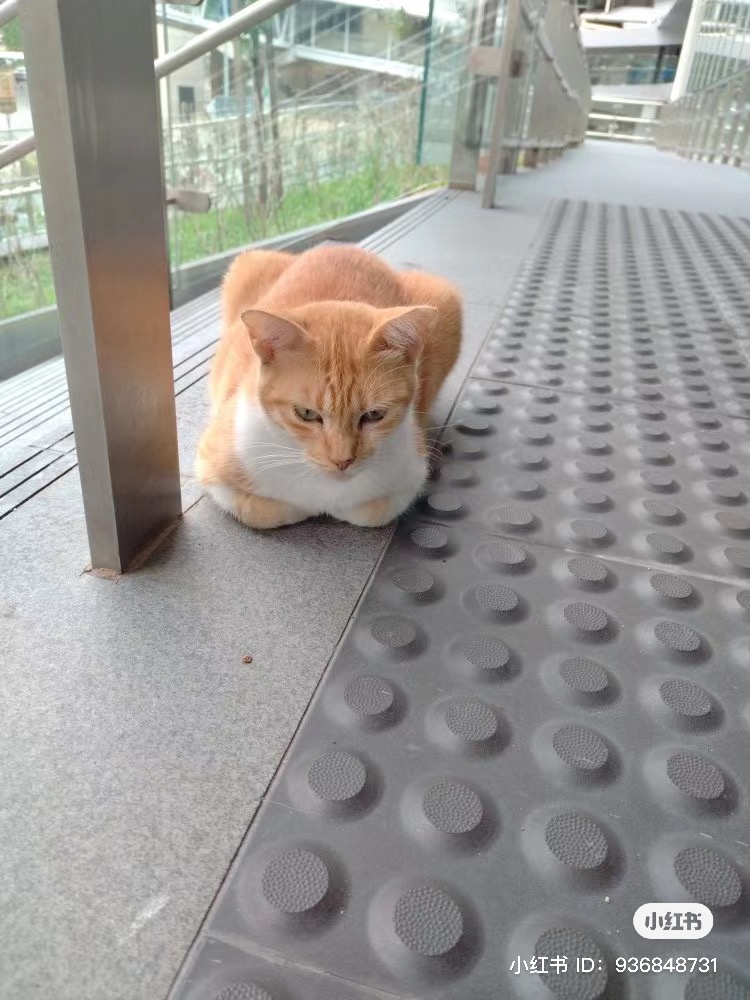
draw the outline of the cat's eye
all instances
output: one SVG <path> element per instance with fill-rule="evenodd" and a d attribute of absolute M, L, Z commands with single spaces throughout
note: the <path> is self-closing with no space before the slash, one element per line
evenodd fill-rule
<path fill-rule="evenodd" d="M 383 420 L 387 411 L 382 409 L 374 409 L 363 413 L 360 419 L 360 425 L 379 422 Z"/>
<path fill-rule="evenodd" d="M 294 412 L 299 419 L 305 422 L 317 422 L 322 423 L 324 418 L 315 410 L 295 405 L 294 408 Z"/>

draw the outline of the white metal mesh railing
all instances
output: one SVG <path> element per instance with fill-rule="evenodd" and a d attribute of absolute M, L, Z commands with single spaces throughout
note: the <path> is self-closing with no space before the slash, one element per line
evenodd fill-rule
<path fill-rule="evenodd" d="M 691 93 L 663 107 L 657 138 L 657 148 L 669 150 L 688 157 L 703 158 L 745 168 L 750 167 L 750 65 L 741 71 L 705 89 Z"/>

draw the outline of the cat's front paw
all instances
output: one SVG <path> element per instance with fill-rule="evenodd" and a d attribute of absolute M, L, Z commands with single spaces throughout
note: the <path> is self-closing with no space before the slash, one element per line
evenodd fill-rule
<path fill-rule="evenodd" d="M 362 527 L 379 527 L 390 523 L 401 512 L 391 498 L 383 498 L 366 502 L 357 506 L 344 515 L 342 519 L 354 525 Z"/>
<path fill-rule="evenodd" d="M 301 522 L 314 515 L 309 511 L 304 510 L 285 502 L 236 491 L 222 484 L 214 484 L 207 487 L 209 493 L 222 508 L 238 520 L 250 527 L 261 530 L 268 530 Z"/>

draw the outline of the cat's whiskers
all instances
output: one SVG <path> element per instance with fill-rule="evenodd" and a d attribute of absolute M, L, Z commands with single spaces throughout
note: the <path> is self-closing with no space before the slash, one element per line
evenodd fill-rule
<path fill-rule="evenodd" d="M 282 454 L 270 454 L 263 455 L 251 460 L 252 464 L 257 466 L 270 463 L 277 464 L 306 464 L 307 460 L 302 455 L 294 457 Z"/>
<path fill-rule="evenodd" d="M 275 442 L 256 442 L 256 443 L 243 444 L 243 450 L 247 450 L 260 448 L 273 449 L 277 451 L 289 451 L 297 453 L 301 452 L 300 446 L 291 446 L 285 445 Z"/>
<path fill-rule="evenodd" d="M 256 462 L 251 462 L 249 471 L 257 473 L 266 472 L 273 469 L 306 466 L 309 464 L 304 458 L 292 459 L 286 457 L 262 459 Z"/>
<path fill-rule="evenodd" d="M 460 421 L 448 423 L 437 425 L 429 426 L 422 429 L 426 431 L 437 430 L 442 430 L 457 426 L 459 425 Z"/>
<path fill-rule="evenodd" d="M 436 461 L 442 460 L 443 456 L 442 450 L 436 445 L 432 445 L 428 444 L 425 449 L 427 457 Z"/>
<path fill-rule="evenodd" d="M 395 374 L 400 371 L 411 368 L 413 365 L 405 364 L 389 368 L 387 372 L 380 371 L 388 364 L 387 360 L 379 363 L 369 374 L 363 385 L 362 393 L 365 397 L 370 393 L 375 391 L 376 386 L 374 381 L 376 374 L 382 382 L 382 380 Z"/>

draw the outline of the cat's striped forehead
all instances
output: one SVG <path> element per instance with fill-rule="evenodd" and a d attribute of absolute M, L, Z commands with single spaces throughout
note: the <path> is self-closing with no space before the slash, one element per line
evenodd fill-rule
<path fill-rule="evenodd" d="M 367 352 L 356 352 L 340 350 L 326 352 L 320 357 L 317 377 L 318 409 L 340 423 L 359 419 L 362 411 L 381 406 L 386 407 L 409 402 L 414 390 L 414 366 L 392 356 Z"/>

